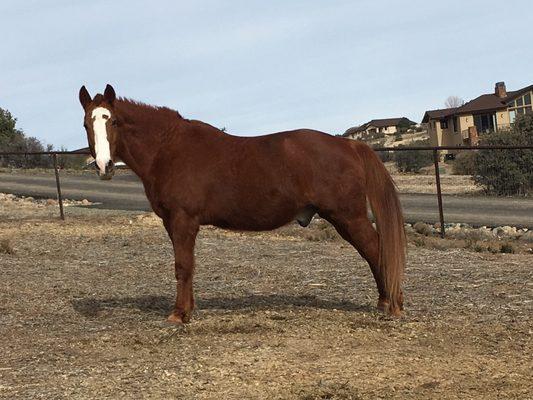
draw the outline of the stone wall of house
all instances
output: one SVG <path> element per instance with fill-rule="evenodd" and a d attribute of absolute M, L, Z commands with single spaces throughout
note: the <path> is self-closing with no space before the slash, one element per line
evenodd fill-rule
<path fill-rule="evenodd" d="M 509 113 L 507 109 L 503 109 L 496 112 L 496 119 L 497 129 L 508 129 L 510 126 L 510 120 Z"/>

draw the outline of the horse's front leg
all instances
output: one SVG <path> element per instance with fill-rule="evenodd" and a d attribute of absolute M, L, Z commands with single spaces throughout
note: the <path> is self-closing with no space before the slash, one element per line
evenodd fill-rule
<path fill-rule="evenodd" d="M 175 259 L 175 275 L 177 283 L 177 287 L 176 300 L 173 312 L 168 316 L 168 321 L 174 323 L 185 323 L 189 322 L 194 306 L 193 284 L 194 264 L 194 251 L 195 241 L 199 227 L 198 222 L 183 213 L 175 213 L 170 217 L 164 219 L 164 224 L 171 239 L 173 244 Z"/>

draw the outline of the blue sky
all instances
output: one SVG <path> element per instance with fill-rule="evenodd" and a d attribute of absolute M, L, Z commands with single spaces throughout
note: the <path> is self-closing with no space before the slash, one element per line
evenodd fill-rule
<path fill-rule="evenodd" d="M 457 95 L 467 100 L 493 90 L 495 81 L 505 81 L 510 91 L 533 83 L 532 19 L 533 5 L 532 1 L 399 1 L 393 0 L 353 1 L 317 0 L 299 1 L 257 0 L 207 1 L 4 1 L 0 2 L 0 107 L 10 110 L 26 133 L 54 145 L 75 149 L 86 145 L 77 93 L 83 83 L 91 93 L 102 92 L 106 83 L 111 83 L 119 95 L 177 109 L 186 117 L 202 120 L 239 135 L 254 135 L 303 127 L 312 128 L 335 134 L 371 119 L 404 116 L 419 122 L 425 110 L 442 107 L 448 95 Z"/>

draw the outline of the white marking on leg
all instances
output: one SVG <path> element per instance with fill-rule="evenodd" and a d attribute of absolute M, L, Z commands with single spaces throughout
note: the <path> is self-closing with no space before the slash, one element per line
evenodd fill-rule
<path fill-rule="evenodd" d="M 106 122 L 110 119 L 111 115 L 110 111 L 103 107 L 98 107 L 93 110 L 91 115 L 93 119 L 93 128 L 95 143 L 96 163 L 102 174 L 105 174 L 106 165 L 111 161 L 110 148 L 109 142 L 107 137 Z"/>

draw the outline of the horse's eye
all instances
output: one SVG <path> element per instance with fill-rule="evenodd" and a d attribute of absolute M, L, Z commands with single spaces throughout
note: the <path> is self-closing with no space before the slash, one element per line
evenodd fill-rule
<path fill-rule="evenodd" d="M 104 114 L 103 113 L 102 118 L 106 120 L 109 119 L 109 116 Z"/>

